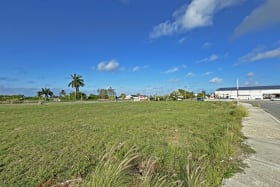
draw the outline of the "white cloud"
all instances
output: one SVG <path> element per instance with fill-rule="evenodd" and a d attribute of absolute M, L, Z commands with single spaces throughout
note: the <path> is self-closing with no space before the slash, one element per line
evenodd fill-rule
<path fill-rule="evenodd" d="M 214 72 L 206 72 L 202 74 L 204 76 L 208 76 L 212 74 Z"/>
<path fill-rule="evenodd" d="M 150 67 L 147 65 L 143 65 L 145 66 L 136 66 L 132 68 L 132 72 L 136 72 L 144 69 L 148 69 Z"/>
<path fill-rule="evenodd" d="M 254 82 L 248 81 L 247 81 L 242 84 L 245 86 L 257 86 L 261 84 L 257 81 L 252 81 Z"/>
<path fill-rule="evenodd" d="M 181 80 L 177 79 L 169 79 L 168 82 L 171 83 L 177 83 Z"/>
<path fill-rule="evenodd" d="M 187 67 L 187 65 L 183 64 L 181 67 L 181 68 L 186 69 Z"/>
<path fill-rule="evenodd" d="M 192 72 L 188 72 L 186 75 L 186 77 L 192 77 L 196 75 Z"/>
<path fill-rule="evenodd" d="M 218 84 L 222 82 L 222 79 L 217 77 L 212 78 L 210 81 L 209 79 L 209 83 L 216 84 Z"/>
<path fill-rule="evenodd" d="M 206 49 L 212 46 L 212 43 L 208 42 L 205 42 L 202 46 L 203 49 Z"/>
<path fill-rule="evenodd" d="M 259 82 L 255 80 L 255 73 L 253 72 L 248 72 L 246 75 L 247 81 L 242 84 L 245 86 L 255 86 L 259 85 Z"/>
<path fill-rule="evenodd" d="M 240 0 L 193 0 L 189 5 L 185 5 L 180 8 L 173 13 L 173 21 L 166 21 L 155 26 L 150 34 L 150 38 L 157 38 L 163 36 L 171 35 L 180 32 L 185 32 L 197 28 L 202 27 L 209 26 L 213 24 L 213 18 L 215 13 L 223 9 L 234 5 L 242 1 Z"/>
<path fill-rule="evenodd" d="M 219 57 L 216 55 L 214 54 L 209 57 L 209 61 L 213 61 L 218 60 Z"/>
<path fill-rule="evenodd" d="M 180 68 L 175 67 L 170 69 L 169 69 L 163 72 L 163 73 L 167 74 L 174 73 L 180 70 L 178 69 Z"/>
<path fill-rule="evenodd" d="M 120 65 L 116 60 L 112 60 L 110 61 L 106 61 L 100 62 L 97 66 L 97 70 L 100 71 L 104 71 L 108 72 L 118 70 L 118 69 L 120 66 Z"/>
<path fill-rule="evenodd" d="M 153 28 L 153 30 L 150 34 L 150 38 L 155 39 L 153 38 L 157 38 L 163 36 L 171 35 L 177 32 L 178 32 L 179 28 L 180 27 L 176 24 L 178 23 L 171 23 L 168 21 L 161 23 Z"/>
<path fill-rule="evenodd" d="M 200 27 L 211 25 L 213 24 L 212 18 L 214 14 L 215 10 L 215 1 L 211 0 L 193 0 L 189 6 L 188 6 L 180 20 L 183 27 L 188 30 Z"/>
<path fill-rule="evenodd" d="M 198 63 L 206 62 L 210 62 L 218 60 L 219 58 L 216 54 L 212 54 L 212 55 L 206 58 L 199 60 Z"/>
<path fill-rule="evenodd" d="M 275 24 L 280 23 L 280 18 L 279 20 L 280 14 L 280 10 L 279 12 L 280 5 L 280 1 L 278 0 L 266 0 L 266 2 L 261 6 L 253 10 L 250 15 L 246 17 L 243 21 L 235 30 L 233 36 L 236 37 L 240 36 L 246 33 L 251 32 L 257 31 L 273 24 Z"/>
<path fill-rule="evenodd" d="M 140 67 L 138 66 L 134 66 L 136 67 L 133 67 L 132 71 L 135 72 L 140 70 Z"/>
<path fill-rule="evenodd" d="M 255 74 L 254 72 L 249 72 L 249 74 L 248 72 L 246 76 L 249 78 L 253 77 Z"/>
<path fill-rule="evenodd" d="M 178 44 L 182 44 L 186 41 L 186 37 L 184 37 L 178 40 Z"/>
<path fill-rule="evenodd" d="M 277 48 L 272 50 L 266 51 L 260 51 L 259 49 L 255 49 L 251 52 L 245 55 L 239 59 L 242 62 L 253 62 L 267 59 L 276 58 L 280 58 L 280 48 Z"/>

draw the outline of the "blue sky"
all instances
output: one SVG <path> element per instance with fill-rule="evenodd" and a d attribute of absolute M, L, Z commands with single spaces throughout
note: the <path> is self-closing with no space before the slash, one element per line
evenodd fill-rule
<path fill-rule="evenodd" d="M 203 90 L 211 92 L 220 87 L 235 86 L 237 78 L 241 86 L 270 85 L 280 85 L 280 0 L 274 0 L 108 0 L 97 1 L 93 0 L 50 0 L 46 1 L 30 0 L 10 0 L 0 2 L 0 94 L 14 94 L 35 95 L 40 88 L 47 87 L 52 89 L 56 96 L 62 88 L 68 93 L 73 90 L 67 86 L 71 80 L 70 75 L 76 73 L 83 76 L 86 85 L 80 90 L 88 93 L 96 93 L 98 88 L 106 88 L 110 86 L 116 89 L 117 93 L 135 94 L 139 93 L 148 95 L 169 93 L 173 90 L 181 88 L 196 92 Z"/>

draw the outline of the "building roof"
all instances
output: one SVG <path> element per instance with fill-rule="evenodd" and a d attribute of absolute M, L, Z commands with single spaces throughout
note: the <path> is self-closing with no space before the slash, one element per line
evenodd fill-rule
<path fill-rule="evenodd" d="M 260 86 L 244 87 L 239 87 L 238 91 L 239 90 L 267 90 L 276 89 L 280 89 L 280 85 L 275 85 L 271 86 Z M 237 87 L 229 87 L 225 88 L 219 88 L 215 91 L 226 91 L 237 90 Z"/>

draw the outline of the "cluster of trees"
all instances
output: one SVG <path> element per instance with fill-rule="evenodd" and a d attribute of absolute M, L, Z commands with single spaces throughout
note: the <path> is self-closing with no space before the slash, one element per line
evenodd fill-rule
<path fill-rule="evenodd" d="M 75 100 L 79 99 L 83 100 L 88 99 L 88 100 L 107 99 L 113 100 L 117 97 L 116 95 L 116 91 L 112 87 L 99 89 L 97 91 L 97 95 L 93 94 L 91 94 L 87 97 L 85 93 L 81 92 L 80 91 L 80 87 L 81 87 L 85 86 L 84 79 L 82 79 L 82 76 L 77 74 L 73 74 L 72 76 L 71 74 L 71 82 L 69 82 L 68 87 L 70 87 L 74 88 L 74 92 L 73 92 L 68 95 L 66 94 L 65 90 L 61 90 L 59 94 L 59 98 L 63 100 Z M 184 89 L 179 89 L 172 92 L 168 95 L 159 96 L 155 95 L 149 97 L 149 100 L 155 101 L 172 100 L 176 100 L 191 99 L 195 97 L 203 97 L 203 99 L 206 95 L 206 91 L 202 91 L 196 95 L 195 96 L 194 92 L 190 92 Z M 38 93 L 38 97 L 41 98 L 43 97 L 46 100 L 50 99 L 48 98 L 54 96 L 53 92 L 48 88 L 42 88 Z M 125 99 L 126 95 L 127 94 L 123 93 L 118 97 L 121 99 Z M 140 95 L 142 94 L 137 94 Z"/>
<path fill-rule="evenodd" d="M 195 94 L 193 92 L 189 92 L 183 89 L 179 89 L 174 91 L 169 95 L 171 96 L 169 96 L 171 100 L 186 99 L 190 99 L 195 97 Z"/>
<path fill-rule="evenodd" d="M 202 91 L 196 94 L 194 92 L 190 92 L 183 89 L 179 89 L 177 90 L 172 92 L 169 97 L 170 97 L 171 100 L 186 99 L 191 99 L 197 97 L 205 98 L 206 96 L 210 96 L 206 94 L 206 91 L 202 90 Z"/>
<path fill-rule="evenodd" d="M 74 88 L 74 92 L 73 92 L 68 95 L 66 94 L 65 90 L 61 90 L 59 94 L 59 98 L 62 99 L 68 100 L 72 99 L 77 100 L 75 99 L 79 98 L 83 99 L 86 98 L 86 94 L 79 91 L 79 88 L 84 86 L 85 85 L 81 75 L 76 74 L 72 74 L 74 75 L 71 75 L 72 80 L 71 81 L 68 85 L 68 87 L 70 87 Z M 47 100 L 49 100 L 49 98 L 54 97 L 54 93 L 52 92 L 50 88 L 41 88 L 41 90 L 37 92 L 37 96 L 40 98 L 42 98 L 46 101 Z"/>
<path fill-rule="evenodd" d="M 116 95 L 116 94 L 115 90 L 111 87 L 110 87 L 106 89 L 98 89 L 97 92 L 101 100 L 102 99 L 115 99 Z"/>
<path fill-rule="evenodd" d="M 91 94 L 87 97 L 86 93 L 80 92 L 80 87 L 81 87 L 85 86 L 84 79 L 82 79 L 82 76 L 77 74 L 73 74 L 72 76 L 71 74 L 71 82 L 69 82 L 68 87 L 70 87 L 74 88 L 74 92 L 73 92 L 68 95 L 66 94 L 65 90 L 61 90 L 59 94 L 59 99 L 62 100 L 75 100 L 79 99 L 83 100 L 88 99 L 88 100 L 107 99 L 115 99 L 116 95 L 116 94 L 115 90 L 111 87 L 110 87 L 106 89 L 99 89 L 97 90 L 98 94 L 99 95 Z M 50 88 L 41 88 L 41 90 L 37 92 L 37 96 L 40 98 L 42 98 L 45 100 L 49 100 L 49 98 L 54 97 L 54 95 Z"/>
<path fill-rule="evenodd" d="M 80 91 L 80 87 L 86 86 L 85 85 L 84 80 L 81 75 L 75 74 L 74 74 L 70 76 L 72 80 L 69 82 L 68 87 L 72 87 L 74 90 L 74 92 L 68 94 L 64 91 L 66 90 L 61 90 L 59 94 L 59 96 L 54 96 L 54 94 L 51 90 L 50 88 L 41 88 L 41 90 L 37 92 L 37 97 L 30 97 L 28 98 L 23 95 L 19 95 L 7 96 L 4 95 L 0 96 L 0 101 L 1 103 L 10 102 L 22 102 L 26 99 L 31 100 L 33 100 L 37 98 L 42 99 L 46 101 L 50 99 L 50 98 L 54 99 L 65 100 L 63 101 L 70 100 L 76 100 L 78 99 L 83 100 L 87 100 L 108 99 L 113 100 L 117 98 L 115 89 L 111 88 L 113 87 L 98 89 L 97 91 L 97 95 L 91 93 L 88 97 L 85 93 L 81 92 Z M 190 99 L 196 97 L 203 97 L 203 99 L 206 95 L 206 91 L 202 91 L 196 95 L 192 92 L 187 91 L 183 89 L 179 89 L 174 91 L 169 94 L 161 96 L 154 95 L 149 97 L 149 100 L 154 101 L 173 100 L 177 100 Z M 122 93 L 118 98 L 122 99 L 126 99 L 126 94 Z M 136 95 L 141 95 L 140 93 Z"/>
<path fill-rule="evenodd" d="M 1 104 L 12 103 L 21 103 L 23 102 L 25 97 L 23 96 L 25 95 L 0 95 L 0 102 Z"/>

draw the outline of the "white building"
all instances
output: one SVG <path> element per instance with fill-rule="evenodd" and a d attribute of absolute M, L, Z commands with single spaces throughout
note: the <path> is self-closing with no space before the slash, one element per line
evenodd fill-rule
<path fill-rule="evenodd" d="M 144 101 L 148 100 L 148 97 L 147 96 L 137 95 L 127 95 L 125 99 L 127 100 L 140 101 Z"/>
<path fill-rule="evenodd" d="M 280 85 L 276 85 L 274 86 L 264 86 L 244 87 L 240 87 L 237 89 L 236 87 L 220 88 L 215 91 L 215 97 L 221 99 L 237 99 L 237 98 L 245 100 L 265 99 L 278 98 L 280 97 Z"/>

